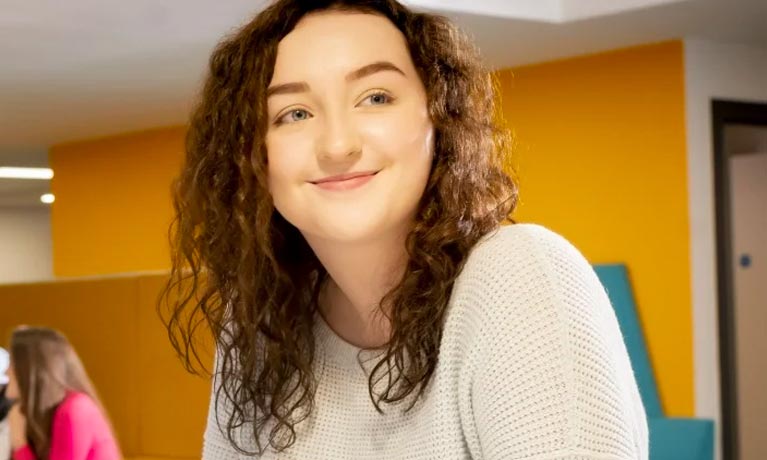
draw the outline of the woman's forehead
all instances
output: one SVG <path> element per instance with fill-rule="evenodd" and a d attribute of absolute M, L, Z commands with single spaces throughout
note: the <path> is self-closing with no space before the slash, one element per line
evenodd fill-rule
<path fill-rule="evenodd" d="M 279 44 L 272 81 L 278 82 L 309 79 L 312 75 L 325 76 L 329 74 L 345 73 L 376 61 L 390 61 L 407 73 L 412 69 L 412 63 L 406 41 L 401 32 L 385 17 L 371 14 L 340 12 L 333 11 L 311 14 L 302 19 L 293 30 Z"/>

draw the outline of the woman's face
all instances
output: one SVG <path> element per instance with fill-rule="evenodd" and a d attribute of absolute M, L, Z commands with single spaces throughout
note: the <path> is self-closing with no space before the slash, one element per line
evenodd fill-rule
<path fill-rule="evenodd" d="M 276 209 L 310 241 L 367 242 L 407 229 L 412 223 L 429 176 L 433 153 L 433 127 L 428 113 L 426 92 L 411 59 L 404 36 L 388 19 L 377 15 L 336 12 L 323 12 L 305 17 L 279 44 L 273 76 L 268 93 L 269 127 L 266 138 L 269 185 Z"/>

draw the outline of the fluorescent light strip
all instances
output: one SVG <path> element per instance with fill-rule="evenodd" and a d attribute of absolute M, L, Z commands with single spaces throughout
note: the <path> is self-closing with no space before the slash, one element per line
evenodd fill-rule
<path fill-rule="evenodd" d="M 49 168 L 39 168 L 17 167 L 0 167 L 0 178 L 9 179 L 22 179 L 45 180 L 50 180 L 53 176 L 53 170 Z"/>

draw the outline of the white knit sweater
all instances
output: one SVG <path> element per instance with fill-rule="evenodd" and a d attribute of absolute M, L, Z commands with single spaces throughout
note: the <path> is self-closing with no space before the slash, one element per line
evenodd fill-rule
<path fill-rule="evenodd" d="M 297 443 L 280 455 L 268 449 L 262 459 L 331 460 L 405 459 L 412 460 L 504 459 L 513 460 L 645 460 L 648 456 L 648 434 L 644 410 L 616 317 L 604 290 L 589 264 L 574 247 L 557 235 L 539 226 L 518 224 L 502 228 L 476 245 L 454 287 L 446 318 L 437 369 L 421 401 L 407 414 L 396 407 L 386 409 L 383 415 L 376 411 L 368 395 L 368 380 L 358 361 L 358 349 L 342 340 L 321 319 L 316 326 L 318 348 L 316 405 L 309 419 L 297 425 Z M 242 458 L 229 445 L 215 421 L 215 407 L 212 401 L 203 447 L 203 460 L 233 460 Z M 226 408 L 219 406 L 219 418 L 225 426 Z"/>

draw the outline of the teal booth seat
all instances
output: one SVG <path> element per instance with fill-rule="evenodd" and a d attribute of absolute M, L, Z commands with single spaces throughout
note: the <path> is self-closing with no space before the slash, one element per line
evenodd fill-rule
<path fill-rule="evenodd" d="M 650 460 L 712 460 L 714 456 L 714 425 L 712 420 L 687 418 L 671 418 L 664 415 L 658 394 L 656 382 L 649 358 L 637 312 L 627 270 L 621 263 L 612 265 L 596 265 L 594 269 L 607 291 L 617 317 L 628 351 L 648 419 L 650 443 Z"/>

